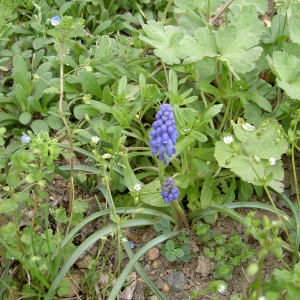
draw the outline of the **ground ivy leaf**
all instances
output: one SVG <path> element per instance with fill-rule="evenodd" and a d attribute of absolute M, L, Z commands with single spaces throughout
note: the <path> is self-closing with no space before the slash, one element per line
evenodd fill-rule
<path fill-rule="evenodd" d="M 147 23 L 142 26 L 147 36 L 141 35 L 140 34 L 139 38 L 147 43 L 152 46 L 156 48 L 154 51 L 155 55 L 162 59 L 165 63 L 170 64 L 180 64 L 180 58 L 183 58 L 179 51 L 179 43 L 183 36 L 183 32 L 181 32 L 179 28 L 170 25 L 164 26 L 161 22 L 157 22 L 153 20 L 149 20 Z"/>
<path fill-rule="evenodd" d="M 300 99 L 300 59 L 299 59 L 292 55 L 288 55 L 286 52 L 274 51 L 272 59 L 267 55 L 267 59 L 273 72 L 277 77 L 276 79 L 278 86 L 284 90 L 292 99 Z"/>

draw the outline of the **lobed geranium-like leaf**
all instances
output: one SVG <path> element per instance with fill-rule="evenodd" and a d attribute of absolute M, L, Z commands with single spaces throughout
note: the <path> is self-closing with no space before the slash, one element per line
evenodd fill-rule
<path fill-rule="evenodd" d="M 238 28 L 239 28 L 240 31 L 250 32 L 253 34 L 258 35 L 262 35 L 265 29 L 264 23 L 258 18 L 258 14 L 256 13 L 256 9 L 253 5 L 249 5 L 240 7 L 235 5 L 233 5 L 230 9 L 230 13 L 228 14 L 228 18 L 231 24 Z"/>
<path fill-rule="evenodd" d="M 202 27 L 197 29 L 196 29 L 194 33 L 194 37 L 188 35 L 184 36 L 180 43 L 180 51 L 189 58 L 184 59 L 186 63 L 202 60 L 205 57 L 217 57 L 219 56 L 217 52 L 217 47 L 214 36 L 209 30 L 210 29 Z"/>
<path fill-rule="evenodd" d="M 160 22 L 156 22 L 153 20 L 149 20 L 148 23 L 143 25 L 143 29 L 147 35 L 147 36 L 140 35 L 139 38 L 147 43 L 152 46 L 156 48 L 154 51 L 155 55 L 162 59 L 165 63 L 170 64 L 180 64 L 180 58 L 183 58 L 179 51 L 179 43 L 183 36 L 183 32 L 181 32 L 179 28 L 169 25 L 165 26 Z"/>
<path fill-rule="evenodd" d="M 267 1 L 255 0 L 250 1 L 246 0 L 236 0 L 232 3 L 234 8 L 235 5 L 241 8 L 249 6 L 251 6 L 255 7 L 255 10 L 261 14 L 264 14 L 266 11 L 268 7 L 268 3 Z M 231 8 L 232 10 L 232 7 Z"/>
<path fill-rule="evenodd" d="M 180 52 L 188 57 L 185 60 L 186 63 L 197 61 L 207 57 L 217 58 L 216 59 L 225 63 L 234 75 L 239 79 L 238 73 L 243 74 L 252 70 L 255 68 L 255 62 L 260 56 L 263 49 L 257 46 L 259 39 L 259 37 L 250 32 L 244 30 L 240 30 L 236 27 L 232 25 L 224 25 L 217 31 L 211 31 L 207 28 L 198 28 L 194 33 L 194 37 L 188 36 L 184 36 L 180 43 Z"/>
<path fill-rule="evenodd" d="M 238 123 L 231 122 L 234 130 L 234 142 L 230 144 L 227 144 L 222 141 L 216 142 L 215 154 L 214 154 L 220 166 L 226 168 L 230 168 L 232 172 L 233 172 L 239 176 L 245 181 L 253 184 L 262 186 L 264 177 L 268 179 L 267 185 L 280 193 L 283 193 L 283 186 L 282 182 L 284 174 L 281 161 L 280 160 L 282 154 L 286 152 L 288 145 L 286 140 L 281 137 L 282 128 L 274 119 L 266 119 L 258 129 L 250 131 L 243 128 L 247 128 L 243 119 L 239 119 Z M 275 165 L 270 165 L 269 160 L 272 156 L 276 161 Z"/>
<path fill-rule="evenodd" d="M 259 40 L 259 36 L 254 35 L 250 32 L 245 32 L 244 30 L 240 30 L 236 27 L 231 25 L 224 25 L 218 30 L 215 35 L 217 45 L 220 56 L 219 60 L 225 62 L 233 74 L 238 77 L 236 73 L 245 74 L 243 73 L 249 72 L 255 68 L 255 62 L 260 56 L 263 50 L 261 47 L 256 46 Z"/>
<path fill-rule="evenodd" d="M 277 77 L 276 79 L 278 86 L 284 90 L 292 99 L 300 99 L 300 59 L 292 55 L 288 55 L 286 52 L 274 51 L 272 59 L 267 55 L 267 60 L 268 60 L 271 68 Z"/>
<path fill-rule="evenodd" d="M 300 12 L 300 3 L 297 3 L 295 0 L 295 3 L 291 3 L 288 15 L 288 25 L 291 40 L 295 43 L 300 44 L 300 30 L 299 26 L 300 18 L 299 14 Z"/>

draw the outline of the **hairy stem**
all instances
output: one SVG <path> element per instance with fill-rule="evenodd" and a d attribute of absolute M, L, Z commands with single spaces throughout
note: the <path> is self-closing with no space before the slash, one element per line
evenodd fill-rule
<path fill-rule="evenodd" d="M 73 213 L 74 193 L 74 155 L 73 140 L 71 131 L 63 111 L 64 86 L 64 64 L 63 60 L 64 56 L 64 50 L 65 34 L 63 34 L 60 50 L 60 90 L 59 107 L 60 115 L 65 126 L 67 132 L 68 140 L 69 138 L 70 151 L 72 155 L 70 159 L 70 177 L 69 198 L 69 215 L 70 219 L 67 227 L 66 234 L 67 234 L 70 228 L 72 220 Z"/>

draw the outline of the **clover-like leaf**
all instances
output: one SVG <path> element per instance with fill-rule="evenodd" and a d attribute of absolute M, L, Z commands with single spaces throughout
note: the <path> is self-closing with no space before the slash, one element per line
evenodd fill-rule
<path fill-rule="evenodd" d="M 179 49 L 179 43 L 183 36 L 183 32 L 178 28 L 171 25 L 165 26 L 160 22 L 157 22 L 153 20 L 149 20 L 148 23 L 142 26 L 147 36 L 141 35 L 140 34 L 139 38 L 155 48 L 154 51 L 155 55 L 162 59 L 165 63 L 170 64 L 180 64 L 180 58 L 183 58 L 182 54 L 180 54 Z"/>
<path fill-rule="evenodd" d="M 239 176 L 244 180 L 255 185 L 264 185 L 264 180 L 267 180 L 265 184 L 279 192 L 283 192 L 283 186 L 282 182 L 284 174 L 281 161 L 280 160 L 282 154 L 286 152 L 288 145 L 286 140 L 281 137 L 282 127 L 274 120 L 270 119 L 266 119 L 258 129 L 251 131 L 246 130 L 243 128 L 245 124 L 244 120 L 240 119 L 238 123 L 231 122 L 233 127 L 235 138 L 233 143 L 229 144 L 220 141 L 216 143 L 215 156 L 220 166 L 226 168 L 230 168 L 232 172 Z"/>
<path fill-rule="evenodd" d="M 277 77 L 276 79 L 278 86 L 284 90 L 292 99 L 300 99 L 300 59 L 292 55 L 289 55 L 285 52 L 276 51 L 273 54 L 272 60 L 268 55 L 267 59 L 273 72 L 274 72 Z"/>

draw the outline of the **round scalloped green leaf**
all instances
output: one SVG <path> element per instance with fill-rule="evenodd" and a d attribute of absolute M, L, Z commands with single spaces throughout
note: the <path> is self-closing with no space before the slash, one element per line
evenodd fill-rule
<path fill-rule="evenodd" d="M 148 184 L 143 187 L 140 192 L 140 198 L 142 202 L 146 203 L 155 207 L 166 207 L 167 205 L 165 204 L 163 199 L 160 194 L 161 194 L 161 185 L 158 179 Z"/>

